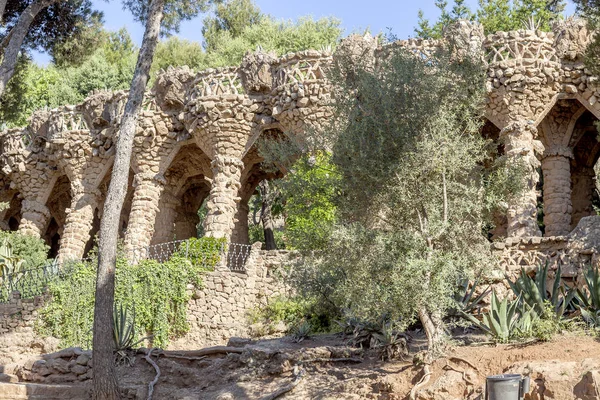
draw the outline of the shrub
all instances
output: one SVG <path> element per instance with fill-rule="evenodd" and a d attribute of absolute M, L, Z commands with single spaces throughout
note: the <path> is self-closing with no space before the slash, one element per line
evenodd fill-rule
<path fill-rule="evenodd" d="M 23 268 L 28 269 L 39 267 L 47 263 L 48 263 L 48 255 L 49 247 L 42 239 L 27 235 L 25 235 L 15 232 L 0 231 L 0 243 L 6 241 L 11 247 L 14 256 L 24 261 Z"/>
<path fill-rule="evenodd" d="M 269 299 L 268 303 L 262 306 L 256 308 L 248 313 L 248 319 L 251 324 L 255 324 L 259 323 L 265 325 L 265 334 L 272 333 L 275 327 L 279 322 L 283 322 L 288 327 L 297 327 L 306 322 L 311 328 L 311 332 L 327 332 L 331 330 L 332 321 L 327 313 L 325 313 L 319 308 L 316 300 L 298 297 L 288 298 L 280 296 Z"/>
<path fill-rule="evenodd" d="M 132 329 L 139 334 L 153 335 L 152 344 L 158 347 L 165 347 L 171 338 L 185 334 L 189 328 L 186 318 L 187 304 L 192 294 L 186 289 L 190 283 L 197 288 L 201 287 L 201 273 L 211 269 L 218 263 L 220 252 L 224 242 L 220 239 L 203 238 L 189 240 L 166 262 L 160 263 L 154 260 L 145 260 L 136 265 L 128 264 L 122 257 L 117 261 L 116 276 L 115 302 L 135 313 L 135 323 Z M 49 289 L 52 299 L 41 312 L 41 319 L 37 327 L 40 333 L 61 338 L 61 346 L 87 346 L 91 343 L 96 271 L 97 262 L 93 256 L 91 261 L 75 263 L 66 267 L 61 278 L 49 284 Z"/>

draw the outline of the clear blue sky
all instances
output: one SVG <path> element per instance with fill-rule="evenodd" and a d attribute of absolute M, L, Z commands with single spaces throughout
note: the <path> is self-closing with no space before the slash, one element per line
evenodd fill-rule
<path fill-rule="evenodd" d="M 296 19 L 301 16 L 311 15 L 315 18 L 333 16 L 340 19 L 346 34 L 369 28 L 372 33 L 387 32 L 387 28 L 391 28 L 393 33 L 399 38 L 406 38 L 414 36 L 414 28 L 418 22 L 417 14 L 419 9 L 423 10 L 427 18 L 433 21 L 437 19 L 439 13 L 432 0 L 409 1 L 379 0 L 254 0 L 264 13 L 269 14 L 278 19 Z M 123 27 L 127 28 L 133 39 L 140 46 L 143 34 L 143 26 L 133 21 L 131 14 L 122 8 L 121 0 L 112 0 L 108 2 L 101 0 L 92 0 L 95 8 L 104 12 L 105 27 L 109 30 L 117 30 Z M 200 15 L 193 20 L 184 22 L 181 26 L 178 36 L 190 40 L 202 42 L 201 28 L 204 16 Z M 40 63 L 46 63 L 50 60 L 47 55 L 37 54 L 34 58 Z M 477 0 L 466 0 L 467 5 L 473 9 L 477 7 Z M 569 0 L 567 14 L 572 14 L 574 7 Z"/>

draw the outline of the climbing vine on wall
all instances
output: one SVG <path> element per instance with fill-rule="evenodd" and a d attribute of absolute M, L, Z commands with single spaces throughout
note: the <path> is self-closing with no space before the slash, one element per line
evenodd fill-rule
<path fill-rule="evenodd" d="M 117 263 L 115 297 L 116 303 L 135 311 L 135 332 L 139 338 L 152 335 L 152 346 L 165 347 L 170 339 L 185 334 L 189 328 L 186 318 L 187 303 L 191 295 L 190 284 L 195 288 L 202 288 L 202 273 L 213 269 L 220 259 L 220 252 L 223 246 L 223 240 L 211 238 L 192 238 L 180 246 L 179 250 L 163 263 L 153 260 L 144 260 L 135 265 L 129 264 L 122 256 Z M 95 285 L 97 259 L 93 256 L 90 261 L 76 263 L 66 266 L 61 278 L 51 283 L 48 289 L 52 299 L 41 311 L 37 327 L 38 333 L 60 338 L 62 347 L 77 346 L 87 348 L 91 347 Z"/>

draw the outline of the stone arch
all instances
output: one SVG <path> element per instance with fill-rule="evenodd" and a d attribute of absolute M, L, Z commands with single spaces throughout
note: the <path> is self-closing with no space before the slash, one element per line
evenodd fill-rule
<path fill-rule="evenodd" d="M 594 124 L 597 119 L 595 115 L 577 99 L 573 98 L 567 99 L 560 97 L 539 125 L 539 137 L 544 147 L 541 166 L 543 184 L 541 189 L 543 201 L 542 205 L 544 232 L 545 236 L 563 236 L 568 234 L 577 224 L 582 217 L 593 214 L 592 199 L 595 189 L 593 168 L 597 159 L 597 132 Z"/>
<path fill-rule="evenodd" d="M 571 229 L 574 229 L 582 218 L 591 215 L 595 215 L 594 205 L 599 203 L 597 184 L 596 166 L 600 157 L 600 143 L 598 140 L 598 132 L 596 126 L 597 118 L 590 112 L 586 110 L 580 117 L 574 126 L 572 136 L 569 144 L 573 149 L 573 157 L 571 161 L 571 199 L 573 208 L 571 218 Z"/>
<path fill-rule="evenodd" d="M 72 198 L 71 187 L 71 182 L 66 175 L 61 175 L 55 181 L 49 194 L 46 202 L 46 206 L 49 210 L 50 216 L 43 233 L 42 237 L 50 247 L 49 256 L 52 258 L 56 256 L 59 250 L 60 242 L 65 226 L 67 215 L 67 210 L 71 205 Z"/>
<path fill-rule="evenodd" d="M 202 222 L 198 213 L 210 191 L 210 179 L 212 178 L 211 161 L 204 151 L 193 141 L 188 141 L 177 147 L 169 158 L 169 162 L 164 164 L 161 172 L 166 184 L 159 199 L 159 209 L 156 219 L 152 243 L 156 244 L 176 240 L 184 240 L 198 235 L 198 226 Z"/>

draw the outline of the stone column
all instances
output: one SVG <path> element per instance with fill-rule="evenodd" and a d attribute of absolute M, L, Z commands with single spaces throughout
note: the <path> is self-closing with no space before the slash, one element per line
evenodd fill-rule
<path fill-rule="evenodd" d="M 241 184 L 241 174 L 244 164 L 240 159 L 231 157 L 217 156 L 211 163 L 213 174 L 212 184 L 207 203 L 207 215 L 204 222 L 205 235 L 212 237 L 231 239 L 235 223 L 235 215 L 237 211 L 237 204 L 240 200 L 238 194 Z"/>
<path fill-rule="evenodd" d="M 94 214 L 99 202 L 97 193 L 82 192 L 74 195 L 71 205 L 71 208 L 66 210 L 67 214 L 58 257 L 61 261 L 77 259 L 83 258 L 86 246 L 91 237 L 91 231 L 93 228 Z"/>
<path fill-rule="evenodd" d="M 544 157 L 542 161 L 542 168 L 544 180 L 543 192 L 544 212 L 545 236 L 562 236 L 566 235 L 570 232 L 572 208 L 571 189 L 571 180 L 570 161 L 573 156 L 572 150 L 568 148 L 550 148 L 544 153 Z"/>
<path fill-rule="evenodd" d="M 595 173 L 593 167 L 581 166 L 572 167 L 572 172 L 571 176 L 572 182 L 572 192 L 571 196 L 573 209 L 571 223 L 571 230 L 575 229 L 581 218 L 595 214 L 592 205 L 593 195 L 595 188 Z"/>
<path fill-rule="evenodd" d="M 175 220 L 177 213 L 176 208 L 182 202 L 165 189 L 162 194 L 159 204 L 159 210 L 156 219 L 154 237 L 153 235 L 152 244 L 165 243 L 174 240 L 175 230 Z"/>
<path fill-rule="evenodd" d="M 542 236 L 537 224 L 537 195 L 536 186 L 539 180 L 537 168 L 541 165 L 535 154 L 543 152 L 543 145 L 537 139 L 537 129 L 530 123 L 523 121 L 517 121 L 509 124 L 500 132 L 500 140 L 505 144 L 505 153 L 511 162 L 522 164 L 525 170 L 525 174 L 523 178 L 525 187 L 521 196 L 508 206 L 507 219 L 507 237 L 519 237 Z"/>
<path fill-rule="evenodd" d="M 134 190 L 127 230 L 125 236 L 125 250 L 127 254 L 131 254 L 131 250 L 146 247 L 150 245 L 155 229 L 156 216 L 159 209 L 159 202 L 165 183 L 164 178 L 153 173 L 147 173 L 143 172 L 135 175 L 134 180 Z"/>
<path fill-rule="evenodd" d="M 34 200 L 25 199 L 22 203 L 22 217 L 19 226 L 18 232 L 24 234 L 36 237 L 41 238 L 48 224 L 50 217 L 50 211 L 45 205 Z"/>
<path fill-rule="evenodd" d="M 232 243 L 249 244 L 249 231 L 248 221 L 249 207 L 247 198 L 242 198 L 238 206 L 235 218 L 236 221 L 231 240 Z"/>

